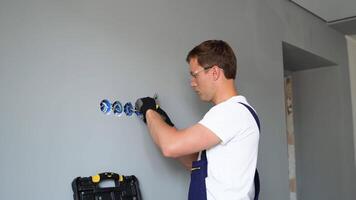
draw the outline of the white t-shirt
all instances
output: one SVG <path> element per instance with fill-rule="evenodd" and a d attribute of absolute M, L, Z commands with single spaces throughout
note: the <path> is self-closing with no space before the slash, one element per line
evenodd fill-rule
<path fill-rule="evenodd" d="M 214 106 L 206 113 L 204 117 L 199 123 L 206 127 L 216 134 L 223 142 L 211 148 L 206 150 L 208 165 L 208 177 L 206 178 L 207 196 L 207 200 L 249 200 L 254 198 L 254 177 L 256 168 L 257 160 L 259 137 L 259 128 L 251 112 L 243 105 L 238 102 L 249 105 L 244 96 L 235 96 L 227 100 Z"/>

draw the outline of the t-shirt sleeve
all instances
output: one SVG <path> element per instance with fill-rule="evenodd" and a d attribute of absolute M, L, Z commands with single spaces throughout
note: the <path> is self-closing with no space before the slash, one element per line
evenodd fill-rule
<path fill-rule="evenodd" d="M 214 107 L 207 112 L 203 118 L 199 123 L 200 124 L 208 128 L 222 140 L 222 144 L 225 144 L 238 135 L 239 131 L 240 130 L 244 120 L 241 116 L 241 109 L 237 108 L 235 108 L 239 106 L 237 106 L 232 109 L 231 109 L 224 107 Z"/>

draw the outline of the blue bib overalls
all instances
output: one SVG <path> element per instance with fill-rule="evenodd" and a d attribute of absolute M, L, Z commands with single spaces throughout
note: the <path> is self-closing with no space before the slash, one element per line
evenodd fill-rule
<path fill-rule="evenodd" d="M 207 176 L 207 170 L 208 164 L 206 154 L 206 150 L 202 150 L 201 156 L 200 160 L 192 162 L 191 177 L 191 179 L 188 196 L 188 200 L 207 200 L 206 188 L 205 179 Z M 256 168 L 254 179 L 255 191 L 255 195 L 254 200 L 258 200 L 258 198 L 260 190 L 260 186 L 259 175 L 257 170 Z M 254 118 L 258 126 L 258 127 L 260 131 L 260 124 L 259 119 L 257 115 L 253 109 L 249 106 L 243 103 L 239 102 L 239 103 L 243 105 L 250 111 Z"/>

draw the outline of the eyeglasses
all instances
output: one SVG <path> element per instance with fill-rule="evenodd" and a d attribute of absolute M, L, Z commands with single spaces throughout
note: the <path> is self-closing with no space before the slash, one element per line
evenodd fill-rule
<path fill-rule="evenodd" d="M 214 65 L 211 66 L 207 67 L 206 67 L 200 70 L 198 70 L 194 72 L 190 72 L 191 77 L 193 78 L 197 78 L 198 74 L 203 71 L 211 69 Z"/>

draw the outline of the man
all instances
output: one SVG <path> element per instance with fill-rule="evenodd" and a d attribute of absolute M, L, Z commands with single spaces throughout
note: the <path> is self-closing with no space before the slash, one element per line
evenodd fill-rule
<path fill-rule="evenodd" d="M 156 104 L 154 99 L 149 97 L 141 98 L 136 101 L 136 108 L 142 112 L 149 131 L 155 143 L 166 157 L 177 158 L 186 168 L 191 169 L 191 180 L 188 200 L 249 200 L 258 198 L 259 189 L 258 174 L 256 170 L 259 136 L 259 122 L 256 114 L 243 96 L 239 95 L 235 86 L 236 68 L 236 58 L 234 52 L 226 42 L 218 40 L 210 40 L 202 43 L 191 50 L 187 56 L 191 77 L 191 86 L 201 99 L 215 104 L 196 125 L 183 129 L 176 129 L 166 113 Z"/>

